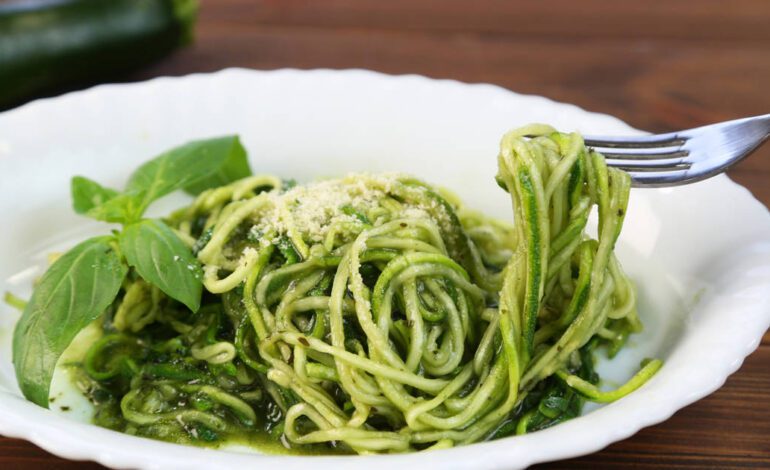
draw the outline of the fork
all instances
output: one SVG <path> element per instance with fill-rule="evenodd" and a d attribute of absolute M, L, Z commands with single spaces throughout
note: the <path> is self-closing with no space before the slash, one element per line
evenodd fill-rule
<path fill-rule="evenodd" d="M 760 146 L 770 135 L 770 114 L 758 116 L 734 120 L 676 132 L 643 136 L 627 136 L 623 137 L 611 136 L 585 136 L 585 145 L 603 154 L 609 166 L 624 170 L 631 175 L 633 187 L 655 187 L 676 186 L 696 182 L 721 173 L 747 156 Z"/>

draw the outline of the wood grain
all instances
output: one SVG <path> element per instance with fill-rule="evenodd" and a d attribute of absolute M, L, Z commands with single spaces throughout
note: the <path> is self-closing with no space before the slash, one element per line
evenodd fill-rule
<path fill-rule="evenodd" d="M 546 0 L 542 1 L 466 0 L 207 0 L 203 6 L 196 44 L 153 66 L 124 77 L 126 81 L 215 70 L 235 66 L 269 69 L 288 67 L 368 68 L 389 73 L 418 73 L 433 77 L 494 83 L 518 92 L 542 95 L 621 118 L 635 127 L 655 132 L 675 130 L 722 120 L 770 112 L 770 0 L 657 0 L 642 2 L 607 0 Z M 675 414 L 672 418 L 591 456 L 538 466 L 544 469 L 581 468 L 689 469 L 770 468 L 770 334 L 765 335 L 761 345 L 719 391 Z M 99 468 L 96 464 L 71 462 L 53 457 L 29 443 L 0 437 L 0 468 L 58 469 Z M 751 190 L 760 201 L 770 207 L 770 144 L 730 172 L 731 177 Z"/>

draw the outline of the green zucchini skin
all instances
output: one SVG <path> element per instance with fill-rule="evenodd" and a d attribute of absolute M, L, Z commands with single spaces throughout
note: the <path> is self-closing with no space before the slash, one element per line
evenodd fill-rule
<path fill-rule="evenodd" d="M 197 0 L 45 0 L 32 2 L 28 1 L 0 5 L 0 109 L 7 109 L 43 92 L 82 82 L 94 83 L 156 60 L 178 47 L 189 42 L 197 9 Z"/>

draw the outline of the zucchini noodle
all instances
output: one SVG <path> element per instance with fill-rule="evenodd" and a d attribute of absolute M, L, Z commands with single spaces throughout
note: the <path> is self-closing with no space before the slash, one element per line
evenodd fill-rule
<path fill-rule="evenodd" d="M 92 346 L 84 361 L 81 384 L 97 406 L 96 423 L 133 434 L 184 442 L 212 442 L 261 433 L 294 449 L 324 452 L 384 453 L 443 448 L 542 429 L 579 415 L 585 400 L 611 402 L 637 389 L 661 367 L 660 361 L 650 360 L 628 383 L 613 391 L 602 391 L 593 364 L 599 346 L 612 357 L 641 326 L 636 309 L 636 290 L 613 253 L 622 226 L 630 190 L 630 176 L 606 165 L 603 156 L 585 147 L 581 135 L 559 133 L 545 125 L 533 125 L 507 133 L 500 144 L 498 185 L 510 194 L 514 223 L 494 220 L 463 206 L 456 196 L 408 176 L 358 174 L 301 186 L 270 176 L 255 176 L 201 193 L 193 203 L 165 219 L 204 264 L 202 307 L 194 315 L 131 272 L 103 324 L 104 336 Z M 595 206 L 599 216 L 595 237 L 587 234 L 588 219 Z"/>

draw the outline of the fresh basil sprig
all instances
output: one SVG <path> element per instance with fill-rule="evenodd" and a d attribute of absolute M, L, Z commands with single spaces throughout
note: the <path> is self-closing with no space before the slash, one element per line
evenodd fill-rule
<path fill-rule="evenodd" d="M 74 247 L 55 262 L 41 278 L 14 331 L 13 355 L 15 370 L 20 387 L 27 399 L 47 408 L 50 383 L 56 363 L 63 352 L 82 329 L 100 316 L 115 300 L 130 266 L 146 281 L 195 312 L 200 306 L 202 290 L 201 265 L 190 249 L 169 226 L 159 220 L 142 219 L 143 215 L 152 202 L 172 192 L 183 189 L 192 195 L 251 175 L 246 152 L 236 135 L 191 142 L 168 151 L 142 165 L 131 175 L 124 191 L 120 192 L 81 176 L 73 178 L 71 188 L 74 212 L 102 221 L 123 224 L 123 230 L 112 235 L 90 239 Z"/>

